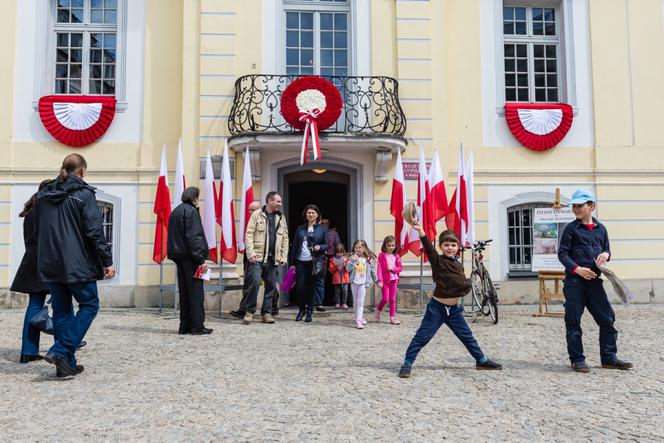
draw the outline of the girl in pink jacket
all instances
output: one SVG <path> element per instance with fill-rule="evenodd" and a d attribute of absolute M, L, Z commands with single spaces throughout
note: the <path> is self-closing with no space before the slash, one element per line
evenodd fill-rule
<path fill-rule="evenodd" d="M 399 275 L 402 270 L 402 265 L 400 257 L 396 250 L 396 241 L 394 236 L 388 235 L 384 240 L 381 248 L 381 252 L 378 257 L 378 267 L 377 271 L 378 279 L 378 285 L 382 290 L 382 299 L 378 305 L 375 312 L 375 320 L 380 322 L 380 315 L 382 310 L 389 301 L 390 307 L 390 323 L 394 325 L 399 325 L 400 323 L 396 316 L 396 304 L 397 286 L 399 282 Z"/>

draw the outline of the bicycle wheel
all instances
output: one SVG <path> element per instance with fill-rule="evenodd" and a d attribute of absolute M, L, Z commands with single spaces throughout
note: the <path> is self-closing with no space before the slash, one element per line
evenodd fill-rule
<path fill-rule="evenodd" d="M 483 294 L 482 279 L 477 271 L 473 271 L 471 274 L 471 310 L 474 311 L 476 310 L 481 312 L 481 301 Z"/>
<path fill-rule="evenodd" d="M 493 324 L 497 324 L 498 320 L 498 309 L 497 305 L 498 299 L 496 290 L 488 273 L 489 272 L 485 272 L 484 277 L 484 286 L 487 293 L 487 299 L 486 303 L 488 308 L 488 313 L 492 320 Z"/>

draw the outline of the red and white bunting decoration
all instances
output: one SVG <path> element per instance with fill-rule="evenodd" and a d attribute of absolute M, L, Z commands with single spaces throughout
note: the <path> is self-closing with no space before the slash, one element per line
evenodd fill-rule
<path fill-rule="evenodd" d="M 508 126 L 515 137 L 527 148 L 538 151 L 544 151 L 557 145 L 566 135 L 571 127 L 573 119 L 573 108 L 567 104 L 556 104 L 544 103 L 540 104 L 518 103 L 506 103 L 505 108 L 505 116 Z"/>
<path fill-rule="evenodd" d="M 314 161 L 321 158 L 319 132 L 325 130 L 336 122 L 340 115 L 343 104 L 341 96 L 334 84 L 323 78 L 315 76 L 304 76 L 292 82 L 284 91 L 281 97 L 281 112 L 285 119 L 291 126 L 304 132 L 300 159 L 301 165 L 306 164 L 309 141 L 311 141 Z"/>
<path fill-rule="evenodd" d="M 64 144 L 74 147 L 81 147 L 91 144 L 101 137 L 107 130 L 114 118 L 116 101 L 115 97 L 105 96 L 85 96 L 51 95 L 42 97 L 39 101 L 39 114 L 42 122 L 47 131 L 57 140 Z"/>

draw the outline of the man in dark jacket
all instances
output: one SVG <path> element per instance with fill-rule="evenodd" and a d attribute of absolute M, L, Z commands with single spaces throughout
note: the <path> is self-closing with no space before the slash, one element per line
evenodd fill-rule
<path fill-rule="evenodd" d="M 180 309 L 180 319 L 179 334 L 189 334 L 196 335 L 209 334 L 213 331 L 204 326 L 204 287 L 203 280 L 194 277 L 200 265 L 202 272 L 207 272 L 207 267 L 205 263 L 209 253 L 208 246 L 198 209 L 199 188 L 189 187 L 184 190 L 181 198 L 182 204 L 178 205 L 172 212 L 169 219 L 167 250 L 168 258 L 176 263 L 177 268 Z"/>
<path fill-rule="evenodd" d="M 35 226 L 35 235 L 38 240 L 38 269 L 41 280 L 49 286 L 52 296 L 53 319 L 55 342 L 44 358 L 57 367 L 57 376 L 73 376 L 83 371 L 83 366 L 76 364 L 75 350 L 87 332 L 99 309 L 99 301 L 96 281 L 113 277 L 115 273 L 110 246 L 102 228 L 102 220 L 95 196 L 95 189 L 83 181 L 87 165 L 84 158 L 78 154 L 70 154 L 64 160 L 59 176 L 38 193 Z M 72 296 L 77 300 L 79 309 L 74 317 L 71 308 Z"/>

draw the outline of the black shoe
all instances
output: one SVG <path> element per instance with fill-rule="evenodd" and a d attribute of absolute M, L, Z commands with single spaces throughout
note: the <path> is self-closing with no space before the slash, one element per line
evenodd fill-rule
<path fill-rule="evenodd" d="M 48 352 L 44 358 L 47 362 L 56 366 L 56 373 L 60 373 L 62 378 L 63 377 L 77 374 L 76 369 L 70 366 L 68 361 L 64 357 Z"/>
<path fill-rule="evenodd" d="M 590 370 L 586 364 L 585 361 L 581 361 L 577 362 L 571 363 L 571 369 L 576 372 L 584 373 L 588 373 L 591 371 Z"/>
<path fill-rule="evenodd" d="M 238 310 L 236 311 L 230 311 L 229 314 L 234 318 L 241 320 L 243 319 L 245 315 L 245 311 Z"/>
<path fill-rule="evenodd" d="M 193 331 L 192 330 L 191 335 L 208 335 L 212 333 L 213 331 L 213 329 L 207 328 L 204 327 L 202 330 L 198 331 Z"/>
<path fill-rule="evenodd" d="M 317 305 L 316 307 L 316 311 L 323 312 L 327 311 L 326 310 L 322 305 Z"/>
<path fill-rule="evenodd" d="M 309 308 L 308 310 L 307 308 L 305 322 L 312 322 L 313 310 L 314 309 Z"/>
<path fill-rule="evenodd" d="M 295 321 L 300 321 L 304 318 L 305 314 L 305 310 L 304 309 L 300 309 L 297 314 L 295 318 Z"/>
<path fill-rule="evenodd" d="M 79 344 L 76 348 L 76 349 L 80 349 L 87 345 L 87 342 L 84 340 L 79 343 Z"/>
<path fill-rule="evenodd" d="M 401 366 L 398 376 L 401 378 L 409 378 L 411 374 L 412 366 L 413 365 L 407 365 L 405 364 Z"/>
<path fill-rule="evenodd" d="M 24 364 L 28 363 L 32 361 L 43 360 L 44 358 L 43 356 L 39 355 L 29 355 L 21 354 L 20 359 L 20 363 Z"/>
<path fill-rule="evenodd" d="M 71 376 L 75 376 L 83 372 L 85 368 L 81 365 L 77 365 L 74 369 L 75 374 L 66 374 L 62 372 L 59 368 L 56 368 L 56 377 L 61 378 Z"/>
<path fill-rule="evenodd" d="M 273 308 L 272 310 L 272 314 L 273 318 L 274 316 L 278 316 L 279 314 L 279 309 Z"/>
<path fill-rule="evenodd" d="M 610 362 L 606 363 L 602 363 L 602 368 L 612 369 L 627 370 L 633 368 L 633 364 L 632 363 L 623 361 L 616 358 L 616 359 Z"/>
<path fill-rule="evenodd" d="M 502 370 L 502 365 L 499 364 L 489 359 L 488 359 L 483 363 L 476 362 L 476 369 L 481 370 Z"/>

